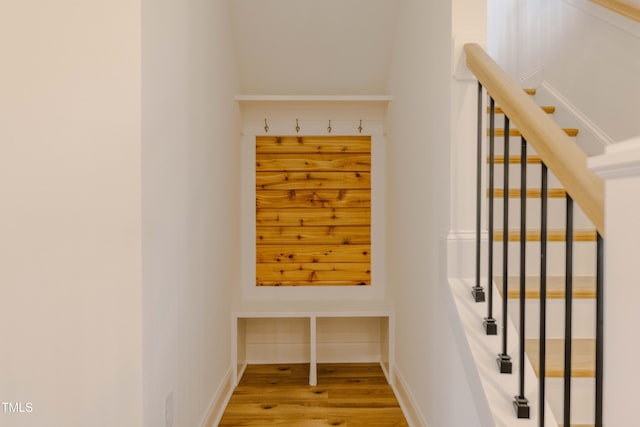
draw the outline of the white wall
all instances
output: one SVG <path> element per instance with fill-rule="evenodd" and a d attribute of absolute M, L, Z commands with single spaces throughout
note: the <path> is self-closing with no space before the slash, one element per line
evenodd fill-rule
<path fill-rule="evenodd" d="M 142 421 L 141 329 L 140 96 L 140 1 L 84 2 L 61 0 L 53 2 L 3 2 L 0 22 L 0 180 L 0 402 L 32 402 L 32 413 L 9 415 L 0 406 L 0 426 L 140 426 Z"/>
<path fill-rule="evenodd" d="M 547 0 L 505 1 L 489 0 L 489 52 L 517 81 L 542 68 L 542 79 L 563 96 L 578 111 L 589 119 L 613 141 L 621 141 L 640 134 L 640 123 L 637 119 L 637 112 L 640 108 L 640 31 L 636 22 L 594 4 L 587 0 Z"/>
<path fill-rule="evenodd" d="M 452 215 L 450 194 L 452 150 L 452 123 L 459 120 L 452 107 L 461 105 L 458 95 L 453 102 L 451 54 L 453 23 L 452 2 L 426 2 L 418 0 L 403 0 L 400 7 L 390 81 L 390 91 L 393 97 L 389 110 L 390 141 L 387 149 L 388 238 L 388 277 L 396 298 L 396 357 L 397 371 L 430 426 L 462 426 L 475 424 L 476 413 L 448 322 L 445 247 L 441 240 L 448 234 Z"/>
<path fill-rule="evenodd" d="M 393 42 L 393 31 L 396 0 L 232 0 L 231 6 L 240 85 L 242 94 L 257 95 L 378 95 L 384 92 Z"/>
<path fill-rule="evenodd" d="M 239 283 L 239 144 L 238 109 L 233 99 L 236 89 L 234 60 L 230 37 L 228 1 L 168 0 L 143 2 L 142 120 L 143 138 L 143 306 L 144 426 L 166 426 L 166 420 L 173 418 L 173 426 L 199 426 L 219 388 L 224 382 L 230 366 L 229 333 L 231 289 Z"/>

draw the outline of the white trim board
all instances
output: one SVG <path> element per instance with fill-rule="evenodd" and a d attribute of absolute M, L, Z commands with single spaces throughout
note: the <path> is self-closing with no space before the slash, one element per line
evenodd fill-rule
<path fill-rule="evenodd" d="M 553 116 L 556 121 L 560 126 L 565 127 L 569 126 L 579 128 L 580 132 L 576 141 L 588 155 L 594 155 L 602 153 L 606 147 L 614 142 L 612 139 L 547 81 L 543 81 L 537 91 L 535 97 L 538 104 L 545 105 L 549 104 L 556 106 L 556 111 Z"/>
<path fill-rule="evenodd" d="M 614 140 L 610 137 L 548 82 L 544 78 L 544 67 L 540 67 L 520 78 L 519 83 L 522 87 L 529 88 L 535 88 L 537 92 L 534 98 L 539 105 L 551 105 L 556 107 L 556 112 L 551 116 L 561 127 L 578 127 L 580 131 L 577 142 L 588 155 L 594 155 L 602 153 L 607 146 L 613 144 Z"/>
<path fill-rule="evenodd" d="M 564 2 L 593 16 L 609 24 L 638 38 L 640 38 L 640 25 L 631 19 L 619 14 L 589 0 L 563 0 Z"/>
<path fill-rule="evenodd" d="M 219 424 L 228 403 L 233 393 L 234 387 L 231 367 L 229 367 L 222 381 L 212 399 L 199 425 L 201 427 L 214 427 Z"/>
<path fill-rule="evenodd" d="M 387 342 L 380 346 L 380 353 L 377 358 L 389 383 L 393 384 L 394 349 L 395 337 L 394 333 L 395 327 L 393 310 L 383 309 L 378 306 L 369 309 L 365 308 L 358 310 L 352 307 L 348 309 L 341 309 L 341 303 L 332 303 L 332 307 L 315 306 L 314 302 L 303 301 L 293 304 L 294 310 L 288 310 L 285 305 L 275 304 L 263 305 L 256 310 L 245 306 L 245 310 L 232 312 L 231 331 L 232 375 L 234 385 L 238 384 L 241 377 L 241 372 L 249 362 L 238 356 L 246 352 L 246 337 L 244 331 L 244 323 L 245 319 L 278 318 L 296 318 L 308 320 L 309 336 L 309 343 L 304 345 L 309 346 L 309 353 L 310 373 L 309 384 L 313 386 L 317 385 L 318 342 L 317 323 L 318 319 L 327 318 L 354 318 L 359 317 L 387 319 L 386 328 L 380 328 L 380 343 L 385 337 Z M 382 354 L 384 348 L 387 354 Z M 253 307 L 260 306 L 254 303 Z"/>
<path fill-rule="evenodd" d="M 392 99 L 391 95 L 306 95 L 235 95 L 234 100 L 240 102 L 379 102 L 386 103 L 391 101 Z"/>
<path fill-rule="evenodd" d="M 418 405 L 416 400 L 407 385 L 402 374 L 395 365 L 393 368 L 394 374 L 394 380 L 391 386 L 408 423 L 410 427 L 428 427 L 428 424 Z"/>
<path fill-rule="evenodd" d="M 605 154 L 588 159 L 588 167 L 601 177 L 606 179 L 625 178 L 640 176 L 640 135 L 638 137 L 609 146 L 606 150 Z"/>
<path fill-rule="evenodd" d="M 486 314 L 486 303 L 474 303 L 470 293 L 472 282 L 449 278 L 449 287 L 456 312 L 452 313 L 455 337 L 462 356 L 466 352 L 473 361 L 464 365 L 469 369 L 475 369 L 475 373 L 467 372 L 468 379 L 479 378 L 481 386 L 477 386 L 472 393 L 476 398 L 477 408 L 481 408 L 483 402 L 489 405 L 492 420 L 483 419 L 483 426 L 509 427 L 514 425 L 538 427 L 538 383 L 532 367 L 526 357 L 525 376 L 526 380 L 525 393 L 530 402 L 531 418 L 517 420 L 513 412 L 512 398 L 518 391 L 517 363 L 514 363 L 514 375 L 502 375 L 497 371 L 495 359 L 501 348 L 502 335 L 486 336 L 481 324 Z M 517 331 L 509 318 L 508 325 L 508 332 L 510 340 L 508 352 L 515 362 L 517 358 Z M 545 403 L 546 409 L 545 427 L 557 427 L 558 424 L 548 404 Z M 494 301 L 494 313 L 501 313 L 502 308 L 501 299 L 497 297 Z M 477 381 L 469 381 L 473 385 L 479 385 Z M 496 288 L 493 295 L 499 295 Z M 498 318 L 499 323 L 502 319 Z"/>
<path fill-rule="evenodd" d="M 373 138 L 384 135 L 383 122 L 378 120 L 370 120 L 366 119 L 360 120 L 333 120 L 329 114 L 326 120 L 319 120 L 297 119 L 293 117 L 287 120 L 272 120 L 268 118 L 257 121 L 246 121 L 243 128 L 243 135 L 252 137 L 261 136 L 295 137 L 300 136 L 329 136 L 333 135 L 342 136 L 371 136 L 373 144 Z M 300 132 L 296 132 L 296 125 L 300 128 Z M 268 127 L 268 131 L 265 130 L 265 120 Z M 357 131 L 360 126 L 362 128 L 362 132 Z M 328 130 L 330 123 L 331 131 Z"/>

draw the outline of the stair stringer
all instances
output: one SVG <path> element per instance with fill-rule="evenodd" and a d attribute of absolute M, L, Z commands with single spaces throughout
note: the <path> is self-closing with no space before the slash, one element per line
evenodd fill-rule
<path fill-rule="evenodd" d="M 534 98 L 538 104 L 550 104 L 556 106 L 556 111 L 554 114 L 555 121 L 561 126 L 574 127 L 580 129 L 580 133 L 575 141 L 588 156 L 598 155 L 603 153 L 606 146 L 611 144 L 615 141 L 601 129 L 567 99 L 547 81 L 543 81 L 541 85 L 537 88 L 537 92 Z"/>
<path fill-rule="evenodd" d="M 509 352 L 514 363 L 514 373 L 509 375 L 498 372 L 495 360 L 501 349 L 501 335 L 493 336 L 485 335 L 482 325 L 483 319 L 486 315 L 487 304 L 473 302 L 470 291 L 473 285 L 472 280 L 449 277 L 448 282 L 452 306 L 450 322 L 472 391 L 482 426 L 510 427 L 514 425 L 538 427 L 538 381 L 529 360 L 525 356 L 525 393 L 531 408 L 531 418 L 518 420 L 515 415 L 512 402 L 514 397 L 518 392 L 518 355 L 517 350 L 518 336 L 517 331 L 510 319 L 507 320 L 509 339 Z M 545 427 L 557 427 L 558 423 L 549 405 L 545 401 Z M 494 285 L 494 315 L 501 326 L 502 319 L 498 315 L 502 309 L 498 291 Z"/>
<path fill-rule="evenodd" d="M 590 156 L 604 153 L 605 147 L 616 142 L 612 138 L 592 121 L 566 98 L 551 84 L 545 78 L 545 68 L 541 66 L 519 79 L 519 84 L 523 87 L 532 88 L 536 88 L 536 93 L 533 97 L 538 105 L 552 105 L 556 107 L 554 118 L 557 123 L 562 127 L 580 128 L 580 133 L 575 142 Z M 565 0 L 572 2 L 575 0 Z"/>

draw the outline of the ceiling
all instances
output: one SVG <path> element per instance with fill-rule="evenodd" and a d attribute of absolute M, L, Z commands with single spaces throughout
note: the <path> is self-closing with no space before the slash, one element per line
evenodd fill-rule
<path fill-rule="evenodd" d="M 387 93 L 387 85 L 396 19 L 397 0 L 230 0 L 232 7 L 232 21 L 240 90 L 241 94 L 256 95 L 378 95 Z"/>

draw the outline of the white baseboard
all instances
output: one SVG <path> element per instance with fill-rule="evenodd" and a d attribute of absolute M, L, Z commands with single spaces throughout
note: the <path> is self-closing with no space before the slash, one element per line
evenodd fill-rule
<path fill-rule="evenodd" d="M 200 424 L 200 427 L 216 427 L 219 423 L 223 415 L 225 409 L 233 393 L 234 388 L 232 370 L 230 366 L 221 383 L 213 397 L 204 415 Z"/>
<path fill-rule="evenodd" d="M 563 0 L 567 3 L 619 29 L 637 38 L 640 38 L 640 29 L 636 22 L 616 12 L 610 10 L 589 0 Z"/>
<path fill-rule="evenodd" d="M 401 408 L 410 427 L 428 427 L 427 423 L 417 404 L 417 403 L 410 390 L 407 386 L 403 376 L 397 367 L 393 367 L 394 375 L 394 381 L 391 385 Z"/>
<path fill-rule="evenodd" d="M 506 426 L 535 427 L 539 425 L 538 414 L 538 381 L 528 381 L 525 386 L 525 393 L 532 409 L 531 418 L 517 420 L 513 412 L 512 398 L 518 391 L 518 374 L 506 375 L 500 374 L 496 368 L 496 355 L 500 352 L 502 336 L 498 335 L 487 336 L 481 325 L 486 313 L 486 305 L 475 303 L 468 293 L 473 282 L 450 278 L 449 284 L 455 312 L 450 320 L 454 329 L 454 335 L 467 375 L 475 401 L 476 409 L 479 416 L 478 426 Z M 511 338 L 507 352 L 513 356 L 518 355 L 518 334 L 510 318 L 507 324 L 508 334 Z M 557 426 L 558 424 L 549 406 L 545 402 L 546 408 L 545 427 Z M 525 378 L 535 378 L 534 370 L 526 357 L 525 360 Z M 502 300 L 498 297 L 494 302 L 494 313 L 500 313 L 502 308 Z M 494 288 L 494 295 L 498 295 L 497 288 Z"/>

